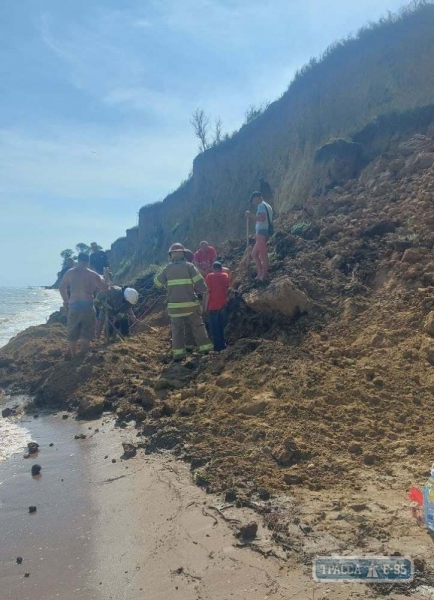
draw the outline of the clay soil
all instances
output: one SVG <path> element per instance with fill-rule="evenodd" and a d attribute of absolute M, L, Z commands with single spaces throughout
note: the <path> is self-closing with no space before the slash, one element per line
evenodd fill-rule
<path fill-rule="evenodd" d="M 415 557 L 418 575 L 412 589 L 421 583 L 433 585 L 433 541 L 412 515 L 407 494 L 412 486 L 423 486 L 434 458 L 434 369 L 434 232 L 434 140 L 418 135 L 402 144 L 393 156 L 381 157 L 366 167 L 359 179 L 346 182 L 302 210 L 280 216 L 272 246 L 271 281 L 287 278 L 309 298 L 309 309 L 287 317 L 280 311 L 257 313 L 247 301 L 252 291 L 266 295 L 267 286 L 253 285 L 239 268 L 229 304 L 228 350 L 205 357 L 192 356 L 183 365 L 171 365 L 169 333 L 161 299 L 152 288 L 151 275 L 138 284 L 144 299 L 141 311 L 150 309 L 138 331 L 124 341 L 96 345 L 87 357 L 65 360 L 65 327 L 59 314 L 50 324 L 25 331 L 0 351 L 0 384 L 5 388 L 31 391 L 36 404 L 67 407 L 86 417 L 98 416 L 104 409 L 115 412 L 119 423 L 134 420 L 145 452 L 168 449 L 190 464 L 196 483 L 236 503 L 253 506 L 261 515 L 283 549 L 308 564 L 314 554 L 335 552 L 400 553 Z M 244 254 L 241 242 L 231 241 L 221 250 L 234 270 Z"/>

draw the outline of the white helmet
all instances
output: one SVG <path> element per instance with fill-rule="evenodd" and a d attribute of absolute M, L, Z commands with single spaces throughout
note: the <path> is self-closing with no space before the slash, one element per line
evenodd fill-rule
<path fill-rule="evenodd" d="M 137 304 L 139 297 L 139 293 L 135 289 L 127 287 L 123 292 L 125 300 L 131 304 L 133 305 Z"/>

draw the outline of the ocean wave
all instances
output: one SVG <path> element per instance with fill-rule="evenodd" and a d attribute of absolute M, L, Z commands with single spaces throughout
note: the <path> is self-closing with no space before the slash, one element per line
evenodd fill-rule
<path fill-rule="evenodd" d="M 29 431 L 23 427 L 6 419 L 2 419 L 0 422 L 0 463 L 14 455 L 23 451 L 29 441 L 31 441 L 31 436 Z"/>

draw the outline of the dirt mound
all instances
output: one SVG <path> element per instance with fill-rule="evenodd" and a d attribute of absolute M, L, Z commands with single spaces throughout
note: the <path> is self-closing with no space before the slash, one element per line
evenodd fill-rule
<path fill-rule="evenodd" d="M 430 159 L 434 148 L 432 139 L 417 135 L 400 146 L 396 153 L 376 159 L 361 172 L 359 179 L 331 189 L 324 197 L 313 199 L 305 209 L 280 216 L 274 240 L 269 288 L 240 277 L 228 305 L 230 347 L 219 355 L 191 358 L 183 365 L 170 365 L 169 335 L 158 294 L 152 287 L 152 274 L 143 280 L 141 290 L 146 299 L 141 308 L 151 312 L 141 331 L 124 342 L 98 346 L 84 359 L 65 360 L 64 326 L 57 324 L 28 329 L 0 351 L 0 380 L 3 385 L 27 385 L 40 403 L 69 404 L 85 415 L 111 408 L 121 420 L 136 420 L 147 451 L 168 447 L 190 462 L 197 482 L 213 491 L 235 490 L 238 498 L 245 502 L 269 495 L 289 494 L 310 514 L 309 522 L 328 542 L 327 549 L 339 547 L 339 539 L 355 547 L 365 538 L 378 552 L 396 534 L 388 504 L 396 510 L 397 497 L 402 504 L 411 485 L 422 485 L 434 456 L 432 403 L 434 392 L 434 262 L 431 255 L 434 244 L 434 163 Z M 289 286 L 310 302 L 308 311 L 253 310 L 251 297 L 265 297 L 274 289 L 286 290 Z M 231 241 L 225 248 L 225 263 L 234 267 L 243 255 L 243 243 Z M 275 517 L 276 535 L 282 535 Z"/>

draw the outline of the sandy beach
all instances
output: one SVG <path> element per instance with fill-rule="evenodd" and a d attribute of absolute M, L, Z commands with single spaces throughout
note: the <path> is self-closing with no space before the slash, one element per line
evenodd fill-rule
<path fill-rule="evenodd" d="M 216 508 L 222 500 L 208 495 L 192 484 L 188 467 L 167 454 L 149 456 L 139 455 L 129 460 L 121 460 L 122 451 L 121 440 L 135 438 L 135 429 L 115 430 L 111 416 L 92 422 L 77 422 L 71 417 L 65 420 L 60 415 L 37 418 L 27 417 L 22 421 L 40 445 L 40 453 L 28 459 L 19 454 L 0 466 L 0 527 L 2 534 L 0 561 L 1 599 L 82 599 L 205 598 L 216 599 L 249 597 L 258 600 L 283 589 L 302 593 L 294 597 L 311 598 L 303 590 L 313 585 L 299 567 L 285 575 L 283 561 L 245 548 L 237 548 L 233 528 L 220 517 Z M 267 533 L 262 529 L 257 546 L 264 553 L 282 553 L 271 542 Z M 255 516 L 250 510 L 236 510 L 236 519 L 247 522 Z M 42 465 L 42 474 L 35 478 L 29 472 L 34 463 Z M 36 505 L 37 513 L 30 516 L 27 508 Z M 17 557 L 22 557 L 22 564 L 17 564 Z M 74 439 L 83 434 L 87 439 Z"/>
<path fill-rule="evenodd" d="M 192 484 L 189 468 L 168 453 L 144 455 L 142 449 L 130 460 L 122 460 L 122 441 L 138 441 L 135 427 L 115 428 L 112 415 L 90 422 L 67 419 L 60 413 L 56 415 L 24 418 L 24 424 L 41 447 L 37 457 L 26 459 L 20 454 L 0 465 L 0 562 L 1 600 L 68 600 L 79 599 L 130 600 L 149 599 L 212 600 L 241 599 L 262 600 L 269 598 L 308 600 L 326 598 L 341 600 L 366 596 L 368 587 L 353 584 L 319 585 L 312 580 L 310 567 L 297 564 L 272 542 L 269 532 L 250 509 L 224 505 L 223 499 L 207 493 Z M 243 546 L 234 535 L 239 526 L 253 520 L 259 523 L 258 538 L 249 546 Z M 42 475 L 33 479 L 29 470 L 34 462 L 42 466 Z M 28 509 L 32 504 L 38 508 L 36 514 L 30 515 Z M 414 594 L 412 598 L 427 598 L 422 594 Z M 22 557 L 22 564 L 17 564 L 17 557 Z M 85 439 L 74 438 L 85 434 Z"/>

